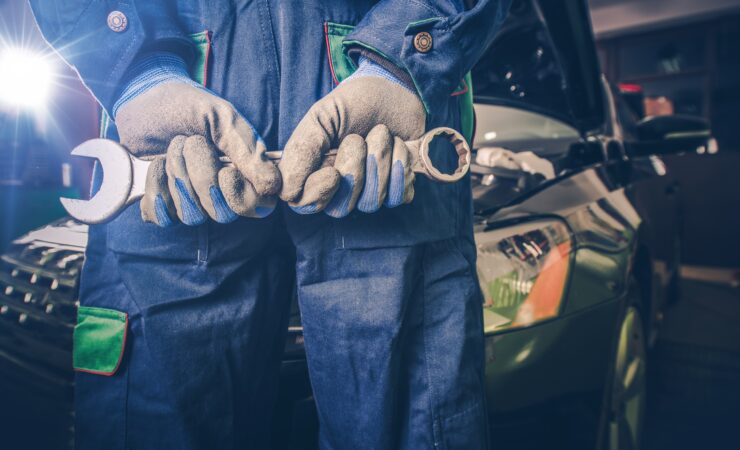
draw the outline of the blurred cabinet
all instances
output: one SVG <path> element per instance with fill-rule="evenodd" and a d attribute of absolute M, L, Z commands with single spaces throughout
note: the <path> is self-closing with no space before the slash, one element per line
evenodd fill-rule
<path fill-rule="evenodd" d="M 698 71 L 706 68 L 706 43 L 701 31 L 694 30 L 687 32 L 670 35 L 657 36 L 649 39 L 641 38 L 628 39 L 620 45 L 619 52 L 620 76 L 626 79 L 635 79 L 654 76 L 679 74 Z"/>
<path fill-rule="evenodd" d="M 740 14 L 667 29 L 617 37 L 598 42 L 600 59 L 603 71 L 611 81 L 640 86 L 645 96 L 645 115 L 684 114 L 700 116 L 710 119 L 715 136 L 719 142 L 721 150 L 740 150 L 740 133 L 737 128 L 737 118 L 740 113 Z"/>

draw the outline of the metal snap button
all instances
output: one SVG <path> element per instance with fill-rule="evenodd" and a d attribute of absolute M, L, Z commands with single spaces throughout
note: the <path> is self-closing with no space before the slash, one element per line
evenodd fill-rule
<path fill-rule="evenodd" d="M 107 20 L 108 27 L 115 32 L 123 32 L 127 27 L 128 21 L 126 15 L 119 11 L 113 11 L 108 15 Z"/>
<path fill-rule="evenodd" d="M 414 40 L 414 46 L 416 50 L 422 53 L 428 53 L 432 48 L 433 44 L 433 40 L 431 34 L 427 32 L 420 32 L 415 35 Z"/>

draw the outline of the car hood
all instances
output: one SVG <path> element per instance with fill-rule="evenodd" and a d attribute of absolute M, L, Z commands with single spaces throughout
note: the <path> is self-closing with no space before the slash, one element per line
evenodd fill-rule
<path fill-rule="evenodd" d="M 567 122 L 584 134 L 601 127 L 604 121 L 604 101 L 600 81 L 600 68 L 593 37 L 588 7 L 585 0 L 515 0 L 512 4 L 510 13 L 498 34 L 472 72 L 475 103 L 498 104 L 520 108 L 548 115 Z"/>

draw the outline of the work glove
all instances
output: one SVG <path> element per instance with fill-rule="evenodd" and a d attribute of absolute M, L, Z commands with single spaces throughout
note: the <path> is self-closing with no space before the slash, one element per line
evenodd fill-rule
<path fill-rule="evenodd" d="M 355 208 L 367 213 L 378 211 L 381 206 L 394 207 L 411 202 L 414 195 L 411 152 L 403 142 L 421 137 L 425 130 L 426 115 L 422 102 L 412 87 L 405 84 L 383 67 L 365 58 L 361 58 L 356 72 L 325 97 L 313 105 L 300 122 L 286 144 L 279 167 L 283 182 L 280 196 L 295 211 L 301 214 L 309 214 L 323 211 L 333 217 L 344 217 Z M 339 148 L 334 162 L 322 155 L 332 148 Z"/>
<path fill-rule="evenodd" d="M 164 226 L 173 225 L 175 216 L 188 225 L 200 225 L 209 217 L 220 223 L 229 223 L 239 216 L 264 217 L 272 212 L 276 204 L 281 182 L 279 171 L 265 156 L 266 146 L 251 124 L 228 102 L 190 79 L 183 58 L 170 54 L 155 53 L 149 55 L 128 72 L 134 74 L 124 86 L 120 98 L 112 110 L 121 143 L 134 155 L 152 160 L 148 170 L 144 195 L 140 204 L 142 220 Z M 234 167 L 225 167 L 219 160 L 219 156 L 227 156 L 233 163 Z"/>

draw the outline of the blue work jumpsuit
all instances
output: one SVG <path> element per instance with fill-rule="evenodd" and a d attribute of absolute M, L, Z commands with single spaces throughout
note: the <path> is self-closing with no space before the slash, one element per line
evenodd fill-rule
<path fill-rule="evenodd" d="M 290 299 L 296 289 L 301 310 L 310 376 L 320 420 L 320 445 L 326 449 L 486 448 L 481 299 L 476 277 L 469 179 L 447 186 L 418 177 L 414 203 L 368 215 L 357 211 L 339 221 L 324 214 L 301 216 L 284 207 L 264 219 L 240 219 L 232 223 L 162 228 L 142 222 L 136 205 L 108 224 L 91 226 L 81 285 L 81 304 L 75 336 L 76 400 L 76 440 L 79 449 L 202 449 L 269 448 L 269 432 Z M 229 101 L 256 127 L 270 149 L 281 149 L 306 111 L 353 71 L 352 51 L 370 51 L 413 80 L 428 112 L 427 128 L 446 125 L 471 133 L 471 86 L 466 74 L 493 38 L 507 11 L 509 0 L 482 0 L 473 7 L 460 0 L 300 0 L 160 1 L 144 0 L 30 0 L 43 35 L 75 69 L 106 111 L 115 102 L 124 72 L 141 53 L 155 49 L 176 52 L 190 61 L 192 77 Z M 440 167 L 456 168 L 455 154 L 438 142 L 432 156 Z M 418 50 L 414 40 L 423 31 L 431 36 L 431 49 Z M 115 138 L 115 125 L 103 117 L 103 134 Z"/>

